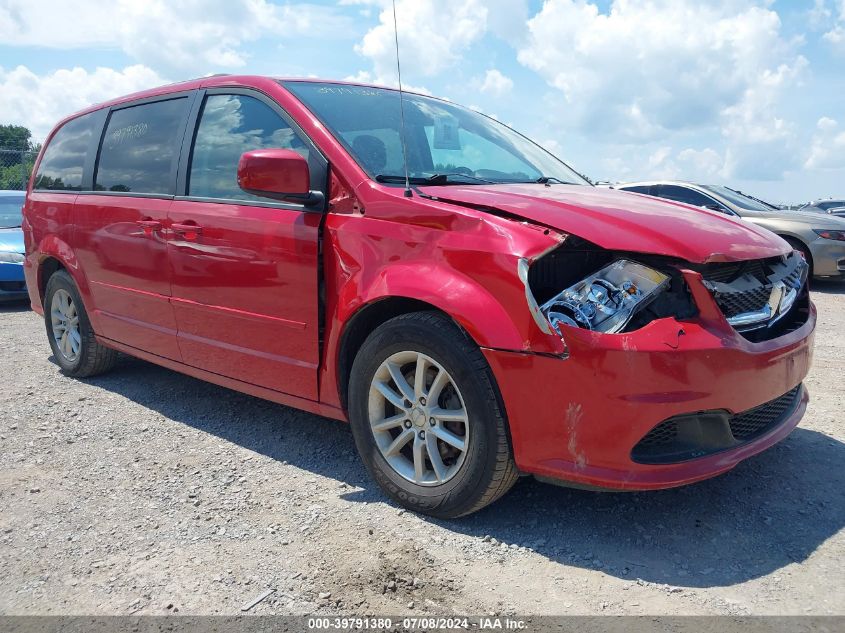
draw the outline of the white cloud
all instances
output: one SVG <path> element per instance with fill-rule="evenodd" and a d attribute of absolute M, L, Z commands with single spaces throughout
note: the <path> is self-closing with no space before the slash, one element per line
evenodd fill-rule
<path fill-rule="evenodd" d="M 6 46 L 37 46 L 64 49 L 87 47 L 118 49 L 142 63 L 167 74 L 204 74 L 243 67 L 249 56 L 243 45 L 265 36 L 283 38 L 328 36 L 344 27 L 344 19 L 338 16 L 333 8 L 306 4 L 275 5 L 265 0 L 235 0 L 211 3 L 200 0 L 121 0 L 106 4 L 92 0 L 33 2 L 29 0 L 5 0 L 0 7 L 0 39 Z"/>
<path fill-rule="evenodd" d="M 814 0 L 814 5 L 808 12 L 808 21 L 810 26 L 815 29 L 821 28 L 828 24 L 833 12 L 828 8 L 826 0 Z"/>
<path fill-rule="evenodd" d="M 162 84 L 164 80 L 151 69 L 141 65 L 133 65 L 120 70 L 99 67 L 91 73 L 81 68 L 65 69 L 39 76 L 23 65 L 7 71 L 0 67 L 0 121 L 25 125 L 32 131 L 34 140 L 42 141 L 57 122 L 65 116 L 92 104 Z"/>
<path fill-rule="evenodd" d="M 528 34 L 527 23 L 529 17 L 528 0 L 484 0 L 487 8 L 487 29 L 501 39 L 514 46 L 521 45 Z"/>
<path fill-rule="evenodd" d="M 721 179 L 725 161 L 719 153 L 711 148 L 707 148 L 700 150 L 689 148 L 676 152 L 669 146 L 661 146 L 650 153 L 644 162 L 644 166 L 636 176 L 640 179 L 658 179 L 704 181 L 715 179 Z M 629 167 L 625 172 L 633 173 Z"/>
<path fill-rule="evenodd" d="M 828 30 L 821 37 L 825 41 L 835 50 L 845 53 L 845 0 L 839 0 L 833 3 L 834 7 L 829 9 L 825 0 L 816 0 L 815 4 L 809 15 L 810 23 L 814 28 L 818 28 L 822 27 Z"/>
<path fill-rule="evenodd" d="M 403 66 L 427 77 L 434 76 L 450 64 L 458 60 L 461 54 L 485 33 L 488 11 L 482 0 L 468 0 L 448 4 L 434 0 L 397 0 L 396 7 L 400 54 Z M 396 66 L 393 11 L 389 5 L 380 12 L 379 24 L 369 30 L 354 50 L 372 62 L 374 82 L 382 84 L 396 85 Z"/>
<path fill-rule="evenodd" d="M 678 153 L 678 160 L 685 178 L 689 179 L 702 178 L 702 177 L 711 178 L 723 175 L 724 159 L 719 153 L 711 148 L 706 148 L 702 150 L 696 150 L 691 148 L 687 148 Z"/>
<path fill-rule="evenodd" d="M 479 91 L 499 97 L 510 92 L 513 87 L 513 81 L 496 69 L 491 69 L 486 71 L 484 78 L 480 83 Z"/>
<path fill-rule="evenodd" d="M 817 128 L 822 131 L 829 132 L 833 130 L 837 127 L 838 123 L 837 121 L 828 117 L 821 117 L 817 122 Z"/>
<path fill-rule="evenodd" d="M 752 6 L 737 12 L 738 2 L 724 2 L 713 5 L 679 0 L 648 2 L 633 0 L 614 2 L 608 14 L 600 13 L 596 5 L 570 0 L 547 0 L 541 12 L 529 21 L 530 43 L 519 51 L 519 62 L 536 71 L 563 94 L 569 108 L 578 113 L 582 126 L 595 132 L 607 130 L 615 136 L 621 133 L 633 138 L 656 135 L 660 131 L 714 124 L 723 110 L 740 102 L 746 90 L 756 84 L 760 75 L 789 54 L 779 34 L 780 22 L 776 13 Z"/>
<path fill-rule="evenodd" d="M 725 166 L 735 175 L 753 173 L 758 177 L 779 177 L 785 168 L 765 159 L 752 167 L 749 163 L 758 149 L 767 151 L 791 134 L 788 124 L 776 114 L 781 95 L 793 85 L 808 62 L 796 52 L 799 42 L 785 39 L 778 14 L 749 0 L 724 0 L 713 4 L 686 0 L 614 0 L 608 12 L 603 14 L 594 3 L 572 0 L 547 0 L 540 12 L 529 21 L 529 42 L 517 52 L 519 61 L 542 76 L 560 95 L 557 106 L 565 119 L 591 137 L 633 143 L 657 142 L 683 130 L 722 131 L 728 145 L 735 145 Z M 780 151 L 778 158 L 790 158 Z"/>
<path fill-rule="evenodd" d="M 817 123 L 818 133 L 814 136 L 809 155 L 804 166 L 809 169 L 821 169 L 826 170 L 845 169 L 845 131 L 840 131 L 837 121 L 827 117 L 821 117 Z"/>

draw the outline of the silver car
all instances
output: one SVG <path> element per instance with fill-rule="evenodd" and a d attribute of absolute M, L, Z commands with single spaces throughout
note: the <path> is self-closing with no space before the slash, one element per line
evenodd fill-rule
<path fill-rule="evenodd" d="M 817 200 L 810 202 L 798 209 L 804 211 L 830 214 L 845 218 L 845 200 L 841 199 L 825 199 L 823 200 Z"/>
<path fill-rule="evenodd" d="M 831 214 L 822 215 L 816 212 L 783 210 L 748 195 L 721 185 L 705 185 L 675 181 L 649 181 L 614 185 L 615 189 L 654 196 L 705 208 L 741 218 L 776 233 L 802 253 L 811 267 L 811 274 L 816 277 L 845 278 L 845 219 Z"/>

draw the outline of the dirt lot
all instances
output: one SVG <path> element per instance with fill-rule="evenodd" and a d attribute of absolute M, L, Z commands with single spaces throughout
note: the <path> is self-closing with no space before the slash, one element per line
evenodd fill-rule
<path fill-rule="evenodd" d="M 64 378 L 52 363 L 41 320 L 23 307 L 0 307 L 0 385 L 0 614 L 233 614 L 269 588 L 275 591 L 250 613 L 445 614 L 822 614 L 845 613 L 845 530 L 845 384 L 845 284 L 820 284 L 814 295 L 820 312 L 814 367 L 807 381 L 813 401 L 801 426 L 783 443 L 715 480 L 672 491 L 630 494 L 595 493 L 559 488 L 523 479 L 504 500 L 467 519 L 445 523 L 406 513 L 385 502 L 358 462 L 347 426 L 245 396 L 127 357 L 112 374 L 87 381 Z"/>

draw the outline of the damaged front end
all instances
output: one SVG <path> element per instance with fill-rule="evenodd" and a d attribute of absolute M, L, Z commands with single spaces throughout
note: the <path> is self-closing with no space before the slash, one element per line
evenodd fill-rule
<path fill-rule="evenodd" d="M 564 327 L 574 327 L 607 334 L 617 334 L 634 331 L 659 318 L 672 317 L 686 320 L 698 313 L 681 271 L 681 263 L 668 258 L 610 251 L 571 235 L 563 245 L 535 261 L 523 275 L 531 309 L 539 326 L 544 332 L 564 337 Z"/>
<path fill-rule="evenodd" d="M 565 338 L 565 328 L 570 327 L 606 334 L 623 334 L 637 331 L 657 319 L 668 318 L 683 321 L 694 319 L 704 305 L 697 304 L 689 285 L 689 275 L 696 277 L 712 301 L 704 301 L 723 317 L 728 326 L 748 341 L 759 342 L 776 338 L 803 325 L 809 315 L 809 295 L 807 285 L 808 265 L 797 251 L 778 257 L 740 262 L 694 264 L 673 258 L 607 250 L 574 236 L 570 236 L 562 245 L 534 261 L 532 265 L 520 271 L 535 321 L 544 332 Z"/>

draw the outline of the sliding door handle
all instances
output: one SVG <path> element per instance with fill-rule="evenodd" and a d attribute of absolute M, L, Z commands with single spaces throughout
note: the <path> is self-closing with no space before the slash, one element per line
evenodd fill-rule
<path fill-rule="evenodd" d="M 143 230 L 145 235 L 152 235 L 152 233 L 161 229 L 162 225 L 160 221 L 148 219 L 140 220 L 136 222 Z"/>

